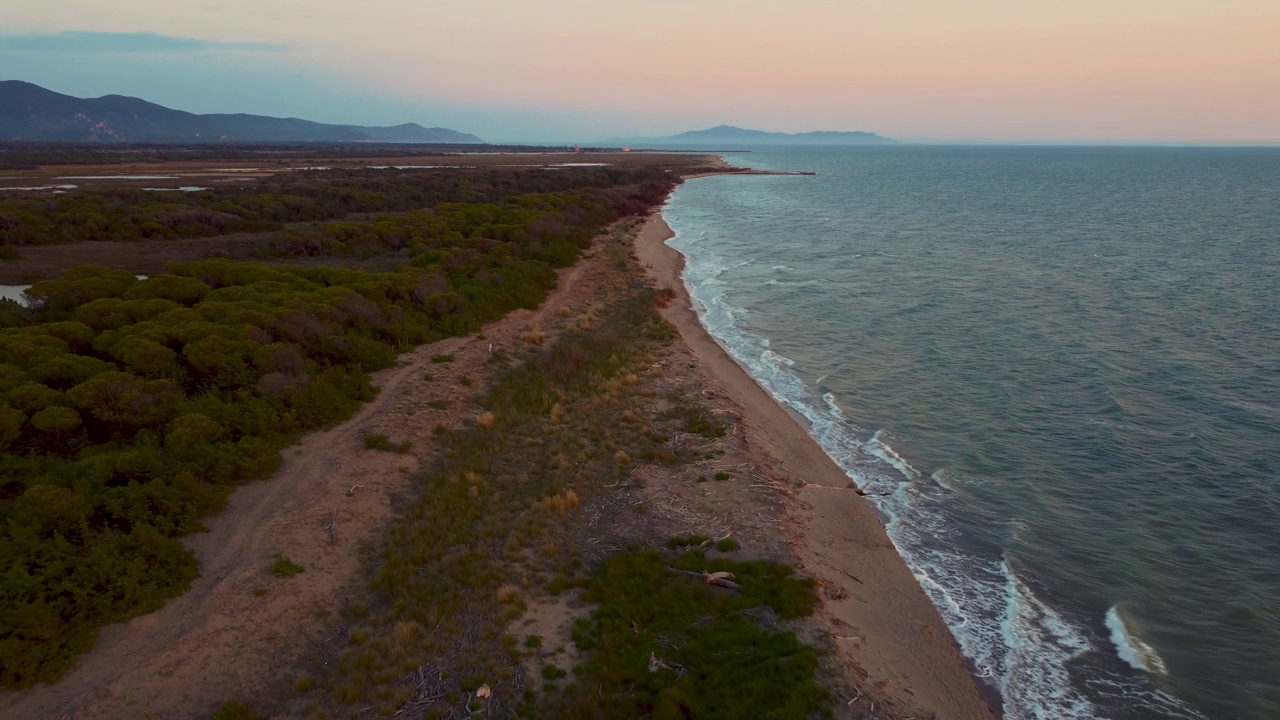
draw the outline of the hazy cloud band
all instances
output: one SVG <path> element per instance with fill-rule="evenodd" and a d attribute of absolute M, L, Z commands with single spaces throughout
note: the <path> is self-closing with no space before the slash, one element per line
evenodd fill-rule
<path fill-rule="evenodd" d="M 120 33 L 108 32 L 64 31 L 48 34 L 0 35 L 0 51 L 35 53 L 78 54 L 159 53 L 176 53 L 217 51 L 276 52 L 286 49 L 286 45 L 270 43 L 238 42 L 222 42 L 149 33 Z"/>

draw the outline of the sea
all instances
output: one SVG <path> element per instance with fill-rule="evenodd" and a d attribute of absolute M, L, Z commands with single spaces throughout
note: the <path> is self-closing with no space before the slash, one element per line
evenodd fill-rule
<path fill-rule="evenodd" d="M 706 327 L 775 399 L 807 420 L 810 434 L 868 494 L 895 545 L 951 629 L 979 681 L 1000 697 L 1009 719 L 1280 719 L 1280 149 L 905 146 L 758 148 L 724 156 L 739 167 L 818 173 L 812 176 L 723 176 L 688 181 L 663 209 L 687 263 L 684 277 Z"/>

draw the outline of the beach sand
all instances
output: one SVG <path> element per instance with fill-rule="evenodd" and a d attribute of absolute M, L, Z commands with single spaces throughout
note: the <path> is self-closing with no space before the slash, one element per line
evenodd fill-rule
<path fill-rule="evenodd" d="M 659 286 L 676 292 L 676 300 L 663 311 L 692 352 L 710 388 L 723 394 L 741 408 L 742 428 L 761 466 L 771 468 L 787 501 L 788 522 L 782 529 L 803 572 L 821 582 L 823 612 L 848 681 L 880 699 L 891 716 L 963 719 L 991 718 L 999 715 L 980 694 L 955 641 L 906 564 L 891 543 L 874 509 L 854 490 L 850 479 L 807 433 L 800 420 L 784 409 L 731 358 L 703 327 L 681 278 L 683 256 L 665 243 L 674 234 L 660 214 L 649 218 L 636 240 L 637 256 Z"/>

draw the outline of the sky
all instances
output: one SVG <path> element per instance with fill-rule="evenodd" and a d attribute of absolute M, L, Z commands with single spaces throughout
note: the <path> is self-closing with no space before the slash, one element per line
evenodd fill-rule
<path fill-rule="evenodd" d="M 0 4 L 0 79 L 19 79 L 83 98 L 123 93 L 191 112 L 244 112 L 355 124 L 419 123 L 471 132 L 493 142 L 591 142 L 621 137 L 665 135 L 724 123 L 773 131 L 864 130 L 917 142 L 1280 143 L 1280 1 L 1274 0 L 661 0 L 122 0 L 43 0 Z"/>

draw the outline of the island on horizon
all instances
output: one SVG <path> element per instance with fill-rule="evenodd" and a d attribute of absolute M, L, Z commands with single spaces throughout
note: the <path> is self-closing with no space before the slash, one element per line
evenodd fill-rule
<path fill-rule="evenodd" d="M 709 129 L 689 131 L 670 136 L 649 138 L 628 138 L 616 141 L 635 144 L 652 143 L 674 145 L 705 145 L 709 143 L 764 145 L 874 145 L 901 144 L 902 141 L 865 131 L 817 131 L 798 133 L 771 132 L 744 128 L 723 124 Z"/>

